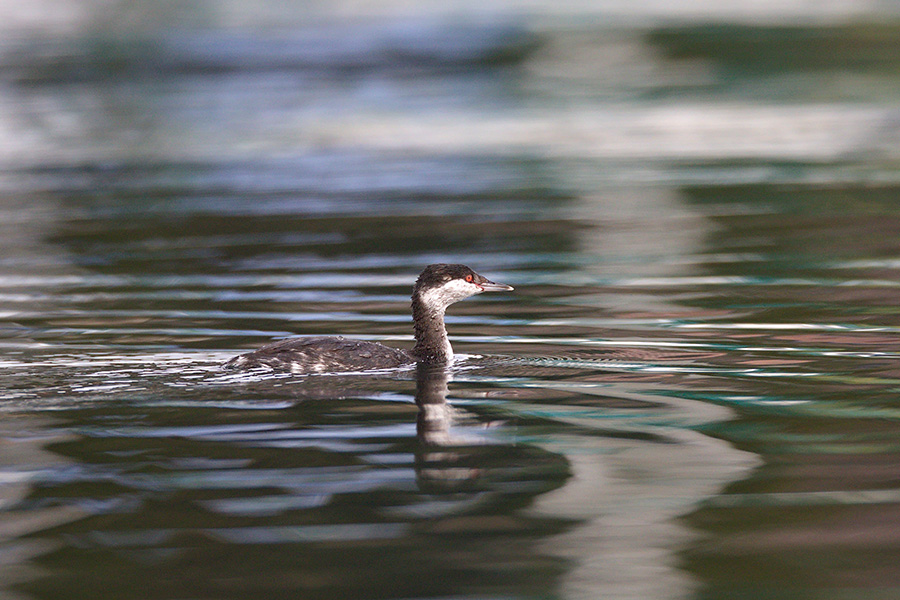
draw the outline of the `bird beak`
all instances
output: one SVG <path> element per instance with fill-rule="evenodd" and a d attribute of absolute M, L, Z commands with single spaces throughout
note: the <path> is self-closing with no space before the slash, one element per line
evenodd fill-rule
<path fill-rule="evenodd" d="M 512 291 L 515 289 L 511 286 L 492 282 L 487 280 L 476 284 L 485 292 L 491 292 Z"/>

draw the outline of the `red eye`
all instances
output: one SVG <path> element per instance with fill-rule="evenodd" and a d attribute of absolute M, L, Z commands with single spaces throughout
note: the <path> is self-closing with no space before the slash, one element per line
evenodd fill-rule
<path fill-rule="evenodd" d="M 468 275 L 465 277 L 465 281 L 470 283 L 473 282 L 473 277 L 472 275 Z"/>

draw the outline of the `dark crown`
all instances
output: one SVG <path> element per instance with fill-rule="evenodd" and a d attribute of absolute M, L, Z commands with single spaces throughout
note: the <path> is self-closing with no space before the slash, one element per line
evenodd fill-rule
<path fill-rule="evenodd" d="M 460 264 L 431 264 L 426 267 L 419 276 L 415 285 L 415 290 L 419 290 L 424 288 L 437 287 L 455 279 L 464 279 L 468 276 L 472 276 L 472 282 L 479 283 L 487 280 L 468 267 Z"/>

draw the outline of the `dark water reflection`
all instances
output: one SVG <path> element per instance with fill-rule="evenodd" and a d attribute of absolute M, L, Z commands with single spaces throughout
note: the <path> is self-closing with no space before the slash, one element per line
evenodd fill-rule
<path fill-rule="evenodd" d="M 421 412 L 429 408 L 428 430 L 416 434 L 416 408 L 395 390 L 410 388 L 401 382 L 371 382 L 354 394 L 352 384 L 291 391 L 291 405 L 222 406 L 179 410 L 166 402 L 68 411 L 63 429 L 78 429 L 78 440 L 53 443 L 48 450 L 71 459 L 74 465 L 42 478 L 20 508 L 35 513 L 56 505 L 76 504 L 86 515 L 54 529 L 53 536 L 67 543 L 37 561 L 54 573 L 25 587 L 40 596 L 86 597 L 97 593 L 118 597 L 150 598 L 183 595 L 234 597 L 263 594 L 274 597 L 389 597 L 461 593 L 474 586 L 524 594 L 555 588 L 565 562 L 535 549 L 535 541 L 569 526 L 565 520 L 520 513 L 515 506 L 527 506 L 534 497 L 563 484 L 569 475 L 565 458 L 531 444 L 520 444 L 484 436 L 477 415 L 451 439 L 447 423 L 438 426 L 434 411 L 450 411 L 445 402 L 447 376 L 420 375 L 415 396 Z"/>
<path fill-rule="evenodd" d="M 898 308 L 900 252 L 893 54 L 883 51 L 893 26 L 780 27 L 637 24 L 601 27 L 586 17 L 483 18 L 469 22 L 380 19 L 317 26 L 287 18 L 278 36 L 212 25 L 165 34 L 146 30 L 136 42 L 86 35 L 0 47 L 0 370 L 0 596 L 15 598 L 791 598 L 893 598 L 897 592 Z M 423 264 L 460 261 L 516 288 L 515 294 L 475 298 L 451 308 L 447 325 L 460 360 L 449 369 L 307 377 L 222 371 L 220 365 L 241 351 L 290 335 L 341 334 L 410 348 L 409 288 Z"/>

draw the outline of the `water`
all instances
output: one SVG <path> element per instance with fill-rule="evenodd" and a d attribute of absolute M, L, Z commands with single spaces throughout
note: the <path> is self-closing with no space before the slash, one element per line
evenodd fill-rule
<path fill-rule="evenodd" d="M 300 10 L 271 5 L 185 8 L 135 3 L 102 18 L 86 3 L 46 18 L 14 13 L 0 56 L 0 598 L 501 598 L 806 599 L 895 598 L 898 593 L 897 481 L 900 233 L 895 28 L 890 13 L 833 4 L 814 16 L 801 4 L 669 7 L 652 3 L 450 7 L 439 5 L 364 7 L 351 2 Z M 289 335 L 340 334 L 410 348 L 409 292 L 423 265 L 459 261 L 517 291 L 472 298 L 449 309 L 448 326 L 459 361 L 450 369 L 307 377 L 223 371 L 219 366 L 238 353 Z"/>

